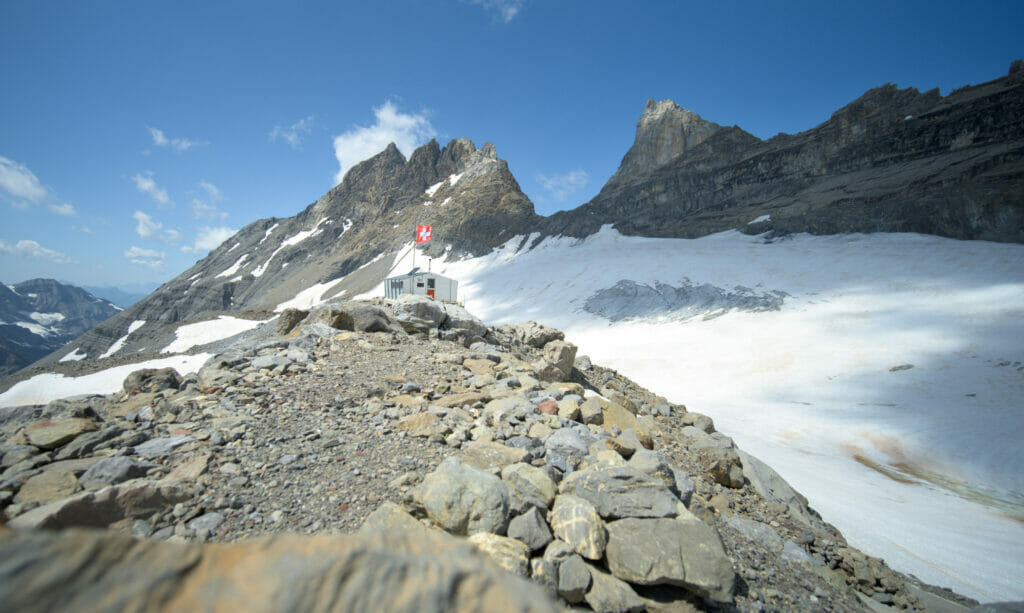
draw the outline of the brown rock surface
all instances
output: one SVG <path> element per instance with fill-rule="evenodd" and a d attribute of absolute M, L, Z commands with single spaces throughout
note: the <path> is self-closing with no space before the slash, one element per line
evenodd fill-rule
<path fill-rule="evenodd" d="M 58 533 L 0 531 L 0 600 L 8 610 L 83 611 L 417 611 L 555 611 L 555 606 L 539 587 L 504 572 L 472 552 L 468 546 L 445 534 L 396 531 L 366 535 L 305 537 L 291 535 L 228 545 L 174 544 L 135 540 L 99 531 L 75 530 Z"/>
<path fill-rule="evenodd" d="M 98 425 L 94 421 L 82 418 L 66 418 L 62 419 L 48 419 L 31 424 L 25 428 L 24 434 L 29 443 L 45 450 L 51 450 L 68 443 L 81 434 L 98 429 Z"/>

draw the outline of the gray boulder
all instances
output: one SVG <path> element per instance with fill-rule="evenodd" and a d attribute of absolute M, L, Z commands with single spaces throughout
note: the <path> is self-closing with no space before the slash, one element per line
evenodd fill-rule
<path fill-rule="evenodd" d="M 592 560 L 599 560 L 604 553 L 606 542 L 606 533 L 604 525 L 593 505 L 585 499 L 570 495 L 561 495 L 556 498 L 549 518 L 554 535 L 569 545 L 578 554 Z"/>
<path fill-rule="evenodd" d="M 144 458 L 153 459 L 165 457 L 177 448 L 196 440 L 188 435 L 171 435 L 173 436 L 161 437 L 152 439 L 134 447 L 135 453 Z"/>
<path fill-rule="evenodd" d="M 448 532 L 461 535 L 469 535 L 481 532 L 505 535 L 509 519 L 509 496 L 507 488 L 500 479 L 491 474 L 462 462 L 456 457 L 448 457 L 412 492 L 414 500 L 432 521 Z"/>
<path fill-rule="evenodd" d="M 640 585 L 659 585 L 663 584 L 680 586 L 702 597 L 725 603 L 731 602 L 735 577 L 730 560 L 725 553 L 718 535 L 708 526 L 692 516 L 679 519 L 624 519 L 608 523 L 608 545 L 606 551 L 609 569 L 616 577 Z"/>
<path fill-rule="evenodd" d="M 725 519 L 728 525 L 742 534 L 749 539 L 759 544 L 770 551 L 778 553 L 783 550 L 783 541 L 774 528 L 765 523 L 754 520 L 741 518 L 737 516 L 732 516 Z"/>
<path fill-rule="evenodd" d="M 498 426 L 510 419 L 521 420 L 536 412 L 536 408 L 530 401 L 519 395 L 509 396 L 510 397 L 496 399 L 489 402 L 485 407 L 482 414 L 485 424 L 491 426 Z"/>
<path fill-rule="evenodd" d="M 542 549 L 552 541 L 552 532 L 537 508 L 533 507 L 524 513 L 513 518 L 510 522 L 508 528 L 508 536 L 523 542 L 532 552 Z"/>
<path fill-rule="evenodd" d="M 167 389 L 178 390 L 183 380 L 174 368 L 164 368 L 162 369 L 142 369 L 130 373 L 123 382 L 123 389 L 126 393 L 145 392 L 158 392 Z"/>
<path fill-rule="evenodd" d="M 271 355 L 255 357 L 251 363 L 252 367 L 258 370 L 265 369 L 274 369 L 286 367 L 292 363 L 292 360 L 285 356 Z"/>
<path fill-rule="evenodd" d="M 353 302 L 342 303 L 338 308 L 347 315 L 352 327 L 346 329 L 363 332 L 396 332 L 402 329 L 386 310 L 374 305 L 363 302 Z"/>
<path fill-rule="evenodd" d="M 543 354 L 544 360 L 556 368 L 562 374 L 562 378 L 567 378 L 571 375 L 577 350 L 577 348 L 574 344 L 559 340 L 548 342 L 543 348 Z"/>
<path fill-rule="evenodd" d="M 544 442 L 546 463 L 563 472 L 570 472 L 589 452 L 589 446 L 594 440 L 585 440 L 577 430 L 570 428 L 560 428 L 550 435 Z"/>
<path fill-rule="evenodd" d="M 117 484 L 134 478 L 146 476 L 149 470 L 159 465 L 134 459 L 124 456 L 116 456 L 102 459 L 88 469 L 79 478 L 79 482 L 85 487 L 91 487 Z"/>
<path fill-rule="evenodd" d="M 443 307 L 447 317 L 442 326 L 443 328 L 462 332 L 471 337 L 484 337 L 487 333 L 487 327 L 482 321 L 462 307 L 456 305 L 448 304 Z"/>
<path fill-rule="evenodd" d="M 591 574 L 582 557 L 577 554 L 572 554 L 563 561 L 558 568 L 558 594 L 571 603 L 577 603 L 582 602 L 591 584 Z"/>
<path fill-rule="evenodd" d="M 557 487 L 553 480 L 542 469 L 523 463 L 510 464 L 502 469 L 501 477 L 508 487 L 516 510 L 523 511 L 531 507 L 536 507 L 546 512 L 550 507 L 555 497 Z"/>
<path fill-rule="evenodd" d="M 292 308 L 288 308 L 281 312 L 275 325 L 275 333 L 280 336 L 287 335 L 304 319 L 309 315 L 308 311 Z"/>
<path fill-rule="evenodd" d="M 144 518 L 166 510 L 175 504 L 191 498 L 191 492 L 179 484 L 136 479 L 94 491 L 82 492 L 34 509 L 15 518 L 8 523 L 10 527 L 19 529 L 36 528 L 52 529 L 78 526 L 89 527 L 104 527 L 126 518 Z"/>
<path fill-rule="evenodd" d="M 754 489 L 768 500 L 785 505 L 791 517 L 807 525 L 811 525 L 811 513 L 807 505 L 807 500 L 797 492 L 772 468 L 757 458 L 741 450 L 736 450 L 742 462 L 742 468 L 743 476 L 747 478 Z"/>
<path fill-rule="evenodd" d="M 638 613 L 647 609 L 644 602 L 628 584 L 603 570 L 594 566 L 588 565 L 591 577 L 591 586 L 584 598 L 595 613 Z"/>
<path fill-rule="evenodd" d="M 194 519 L 187 524 L 187 527 L 195 532 L 197 536 L 204 538 L 215 533 L 217 529 L 223 522 L 225 518 L 223 514 L 216 512 L 210 512 L 202 515 Z"/>
<path fill-rule="evenodd" d="M 556 329 L 545 326 L 533 321 L 527 321 L 514 325 L 514 336 L 518 341 L 535 348 L 539 349 L 544 347 L 547 343 L 557 340 L 564 340 L 565 336 L 564 333 Z"/>
<path fill-rule="evenodd" d="M 595 465 L 568 475 L 562 482 L 559 489 L 560 493 L 571 494 L 590 501 L 602 517 L 607 519 L 671 517 L 677 515 L 677 506 L 680 500 L 663 481 L 651 477 L 630 466 L 609 466 Z"/>
<path fill-rule="evenodd" d="M 443 304 L 424 296 L 405 294 L 395 301 L 392 308 L 395 318 L 406 332 L 427 334 L 432 330 L 438 329 L 447 316 Z"/>

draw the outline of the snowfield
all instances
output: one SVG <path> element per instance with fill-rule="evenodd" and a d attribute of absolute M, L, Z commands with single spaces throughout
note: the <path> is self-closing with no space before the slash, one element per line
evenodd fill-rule
<path fill-rule="evenodd" d="M 467 308 L 491 324 L 533 319 L 559 328 L 597 363 L 617 369 L 668 399 L 712 416 L 718 428 L 777 470 L 857 547 L 931 583 L 948 586 L 983 601 L 1024 599 L 1024 430 L 1024 246 L 901 234 L 817 236 L 799 235 L 772 241 L 731 231 L 694 240 L 625 237 L 608 227 L 587 239 L 547 238 L 530 251 L 518 247 L 532 243 L 520 236 L 485 257 L 433 265 L 436 271 L 459 280 Z M 405 257 L 395 266 L 400 272 L 411 266 Z M 615 323 L 597 313 L 615 313 Z"/>
<path fill-rule="evenodd" d="M 146 324 L 145 320 L 135 320 L 129 327 L 126 334 L 117 340 L 102 354 L 97 359 L 103 359 L 111 356 L 121 349 L 131 334 Z"/>
<path fill-rule="evenodd" d="M 245 331 L 250 330 L 265 322 L 258 320 L 241 319 L 222 315 L 217 319 L 180 326 L 176 331 L 176 339 L 162 349 L 160 353 L 178 353 L 187 351 L 193 347 L 225 339 Z"/>
<path fill-rule="evenodd" d="M 170 367 L 174 368 L 182 375 L 197 372 L 202 364 L 213 355 L 205 353 L 194 355 L 183 355 L 115 367 L 80 377 L 66 377 L 60 374 L 41 374 L 16 384 L 0 395 L 0 408 L 27 405 L 45 404 L 55 399 L 88 394 L 108 394 L 120 392 L 125 378 L 134 371 L 147 368 L 156 369 Z"/>

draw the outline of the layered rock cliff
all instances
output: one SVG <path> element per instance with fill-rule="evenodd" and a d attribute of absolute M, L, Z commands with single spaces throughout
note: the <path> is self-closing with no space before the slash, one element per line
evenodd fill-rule
<path fill-rule="evenodd" d="M 778 233 L 919 232 L 955 238 L 1024 242 L 1024 72 L 1017 61 L 1007 76 L 981 85 L 963 87 L 942 98 L 937 89 L 922 93 L 890 84 L 870 90 L 817 127 L 795 135 L 781 134 L 764 142 L 737 127 L 719 127 L 670 102 L 649 101 L 637 127 L 636 142 L 623 159 L 621 167 L 594 199 L 575 210 L 558 213 L 545 221 L 546 233 L 585 236 L 610 223 L 625 234 L 666 237 L 696 237 L 733 228 L 756 233 L 772 230 Z"/>

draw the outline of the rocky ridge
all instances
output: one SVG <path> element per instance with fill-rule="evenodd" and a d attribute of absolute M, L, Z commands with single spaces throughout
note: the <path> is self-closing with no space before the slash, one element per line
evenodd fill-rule
<path fill-rule="evenodd" d="M 770 468 L 740 450 L 709 418 L 655 396 L 614 371 L 589 363 L 560 332 L 532 322 L 488 328 L 462 308 L 408 296 L 397 303 L 332 301 L 309 312 L 290 310 L 212 357 L 198 374 L 184 379 L 173 370 L 139 371 L 126 378 L 121 394 L 64 400 L 0 413 L 0 500 L 10 528 L 0 530 L 0 600 L 31 610 L 73 605 L 92 609 L 169 608 L 244 601 L 255 610 L 393 607 L 398 610 L 587 609 L 596 611 L 789 610 L 967 610 L 974 604 L 894 572 L 879 560 L 855 550 Z"/>
<path fill-rule="evenodd" d="M 694 238 L 734 228 L 751 233 L 921 232 L 954 238 L 1024 242 L 1024 204 L 1020 189 L 1024 163 L 1024 71 L 1017 59 L 1006 76 L 979 85 L 962 87 L 943 97 L 936 88 L 922 93 L 913 88 L 900 89 L 892 83 L 870 90 L 815 128 L 794 135 L 780 134 L 764 142 L 736 126 L 720 127 L 668 101 L 649 101 L 637 125 L 636 139 L 618 170 L 593 200 L 571 211 L 559 212 L 544 220 L 545 233 L 583 237 L 610 223 L 627 235 Z"/>
<path fill-rule="evenodd" d="M 392 272 L 390 255 L 409 247 L 417 224 L 431 224 L 446 231 L 423 251 L 425 256 L 482 254 L 518 234 L 526 234 L 538 219 L 530 202 L 490 142 L 479 149 L 466 138 L 453 140 L 443 149 L 433 140 L 419 148 L 407 160 L 394 145 L 349 170 L 341 183 L 294 217 L 264 219 L 249 224 L 189 269 L 122 313 L 89 331 L 68 348 L 95 359 L 123 337 L 120 353 L 159 352 L 165 331 L 205 313 L 231 311 L 270 311 L 308 288 L 347 277 L 347 285 L 326 292 L 325 298 L 340 294 L 353 296 L 369 289 Z M 42 363 L 55 363 L 68 352 L 57 352 Z M 128 332 L 135 321 L 144 323 Z"/>

